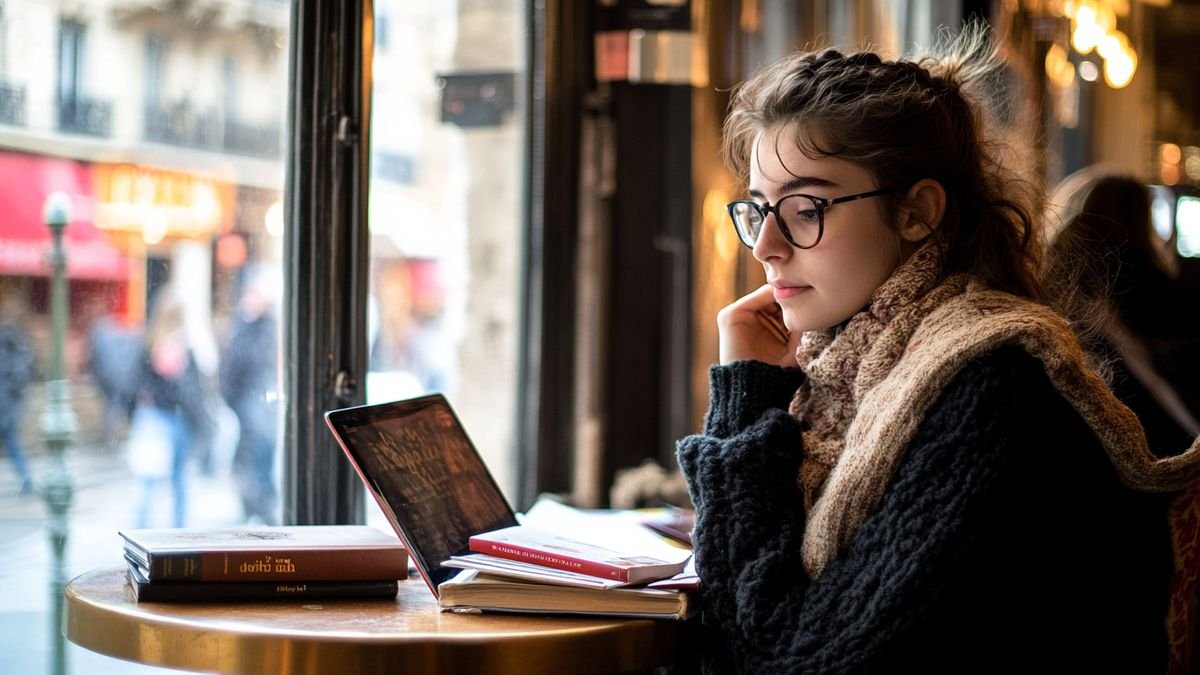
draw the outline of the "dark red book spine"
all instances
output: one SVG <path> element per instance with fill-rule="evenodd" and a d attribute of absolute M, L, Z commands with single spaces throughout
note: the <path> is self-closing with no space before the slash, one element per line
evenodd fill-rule
<path fill-rule="evenodd" d="M 334 581 L 400 579 L 407 578 L 407 552 L 402 549 L 382 549 L 347 551 L 313 549 L 285 551 L 186 552 L 149 555 L 149 580 L 154 581 L 217 581 L 238 582 L 261 581 Z"/>
<path fill-rule="evenodd" d="M 469 538 L 469 547 L 471 551 L 491 555 L 502 558 L 519 561 L 596 577 L 612 579 L 622 582 L 630 582 L 629 569 L 600 562 L 529 547 L 508 542 L 492 541 L 477 535 Z"/>

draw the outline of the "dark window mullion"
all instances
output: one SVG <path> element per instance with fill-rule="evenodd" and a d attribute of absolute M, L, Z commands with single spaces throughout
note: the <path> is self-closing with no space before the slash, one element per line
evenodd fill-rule
<path fill-rule="evenodd" d="M 591 77 L 589 5 L 568 0 L 548 0 L 528 4 L 529 43 L 527 57 L 530 84 L 527 88 L 527 220 L 523 256 L 523 298 L 517 432 L 518 466 L 517 507 L 526 508 L 541 492 L 569 492 L 572 487 L 575 330 L 576 270 L 578 231 L 578 187 L 582 102 Z"/>
<path fill-rule="evenodd" d="M 359 4 L 300 0 L 293 5 L 289 119 L 291 123 L 286 185 L 287 215 L 285 285 L 284 389 L 286 393 L 284 429 L 284 523 L 317 524 L 363 522 L 363 489 L 323 423 L 324 411 L 363 402 L 366 365 L 366 295 L 369 264 L 365 215 L 367 202 L 370 43 L 365 44 L 363 27 L 370 24 L 371 0 L 360 0 Z"/>

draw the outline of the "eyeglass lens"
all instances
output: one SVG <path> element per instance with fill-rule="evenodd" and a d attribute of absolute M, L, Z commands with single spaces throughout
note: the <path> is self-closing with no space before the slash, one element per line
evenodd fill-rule
<path fill-rule="evenodd" d="M 820 207 L 814 200 L 802 195 L 789 195 L 768 209 L 774 212 L 794 244 L 803 248 L 814 246 L 820 237 L 822 215 Z M 756 243 L 766 219 L 766 214 L 762 206 L 750 201 L 739 201 L 730 205 L 730 213 L 742 242 L 751 248 Z"/>

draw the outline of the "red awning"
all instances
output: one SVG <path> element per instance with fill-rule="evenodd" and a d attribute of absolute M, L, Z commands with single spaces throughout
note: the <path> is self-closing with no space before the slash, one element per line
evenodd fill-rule
<path fill-rule="evenodd" d="M 90 174 L 85 164 L 75 160 L 0 151 L 0 275 L 25 276 L 48 276 L 51 272 L 47 257 L 51 243 L 51 235 L 43 220 L 43 208 L 47 197 L 56 191 L 66 193 L 71 199 L 70 222 L 64 232 L 68 278 L 79 279 L 125 280 L 129 277 L 129 261 L 93 224 L 93 195 Z"/>

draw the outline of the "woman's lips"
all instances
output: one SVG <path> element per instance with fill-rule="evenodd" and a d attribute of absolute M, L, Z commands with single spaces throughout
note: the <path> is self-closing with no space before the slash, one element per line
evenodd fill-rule
<path fill-rule="evenodd" d="M 774 297 L 777 302 L 795 297 L 806 292 L 812 288 L 811 286 L 776 284 L 771 284 L 774 288 Z"/>

